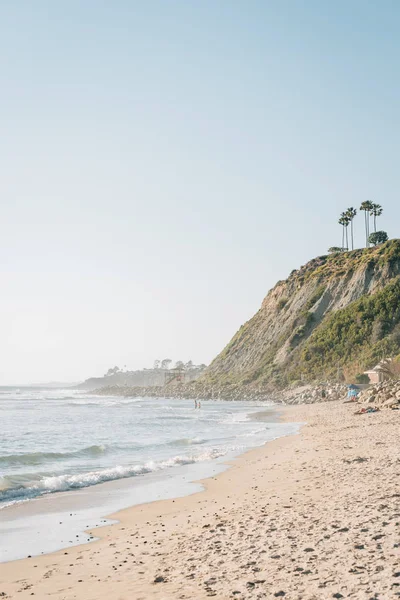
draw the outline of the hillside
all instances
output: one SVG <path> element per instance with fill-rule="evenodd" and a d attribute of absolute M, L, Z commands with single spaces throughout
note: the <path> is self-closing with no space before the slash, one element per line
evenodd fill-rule
<path fill-rule="evenodd" d="M 310 382 L 353 378 L 383 358 L 400 353 L 400 240 L 392 240 L 377 247 L 318 257 L 290 274 L 287 280 L 278 282 L 265 298 L 259 311 L 239 329 L 227 346 L 215 359 L 201 379 L 205 382 L 221 386 L 242 385 L 279 389 L 300 381 Z"/>
<path fill-rule="evenodd" d="M 101 377 L 92 377 L 74 386 L 77 389 L 91 391 L 103 388 L 110 389 L 108 388 L 128 387 L 143 388 L 160 387 L 164 386 L 166 379 L 170 379 L 174 372 L 174 370 L 160 368 L 152 369 L 145 369 L 133 371 L 125 371 L 119 370 L 113 373 L 107 374 Z M 183 380 L 187 383 L 197 380 L 203 370 L 203 365 L 192 367 L 183 371 Z"/>
<path fill-rule="evenodd" d="M 109 375 L 105 375 L 101 377 L 92 377 L 75 386 L 76 389 L 89 390 L 93 390 L 107 386 L 160 386 L 164 384 L 165 378 L 165 373 L 161 369 L 157 370 L 153 369 L 145 369 L 147 370 L 127 371 L 119 371 Z"/>

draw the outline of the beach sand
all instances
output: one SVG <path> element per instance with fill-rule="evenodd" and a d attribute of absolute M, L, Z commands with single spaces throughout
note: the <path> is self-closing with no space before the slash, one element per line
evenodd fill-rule
<path fill-rule="evenodd" d="M 300 434 L 278 439 L 237 459 L 227 471 L 205 482 L 206 490 L 188 497 L 137 506 L 118 513 L 120 523 L 92 532 L 103 537 L 92 544 L 70 548 L 53 554 L 0 565 L 0 597 L 24 599 L 29 597 L 71 600 L 119 600 L 231 598 L 284 598 L 288 600 L 351 598 L 388 600 L 400 596 L 400 413 L 391 411 L 355 416 L 353 404 L 330 403 L 283 408 L 281 417 L 286 421 L 305 422 Z"/>

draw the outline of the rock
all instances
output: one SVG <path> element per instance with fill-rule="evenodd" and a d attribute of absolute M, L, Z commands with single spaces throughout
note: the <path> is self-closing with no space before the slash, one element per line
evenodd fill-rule
<path fill-rule="evenodd" d="M 400 382 L 397 380 L 389 380 L 389 381 L 377 384 L 366 390 L 361 393 L 358 398 L 358 403 L 363 404 L 372 404 L 377 407 L 380 408 L 390 409 L 400 403 Z"/>
<path fill-rule="evenodd" d="M 253 582 L 247 582 L 246 584 L 246 588 L 249 590 L 251 590 L 255 589 L 255 583 Z"/>

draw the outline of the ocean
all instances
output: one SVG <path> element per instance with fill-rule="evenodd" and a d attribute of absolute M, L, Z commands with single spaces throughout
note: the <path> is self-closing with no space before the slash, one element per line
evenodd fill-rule
<path fill-rule="evenodd" d="M 133 504 L 192 493 L 200 487 L 192 482 L 223 470 L 225 461 L 277 437 L 296 432 L 298 425 L 278 422 L 271 405 L 248 402 L 203 401 L 200 409 L 194 408 L 194 401 L 186 400 L 110 397 L 92 395 L 69 389 L 60 390 L 0 388 L 0 528 L 0 561 L 18 557 L 18 532 L 25 531 L 25 539 L 32 539 L 30 554 L 50 551 L 68 544 L 89 541 L 90 536 L 82 537 L 83 522 L 91 519 L 91 526 L 98 526 L 100 517 Z M 62 499 L 63 511 L 74 508 L 74 534 L 79 540 L 73 539 L 64 531 L 50 540 L 48 531 L 42 540 L 39 531 L 33 541 L 29 520 L 35 512 L 34 527 L 38 530 L 38 523 L 49 511 L 57 519 L 57 505 L 52 504 L 50 510 L 39 500 L 52 496 Z M 30 502 L 33 508 L 29 511 L 11 510 Z M 121 487 L 103 487 L 106 482 L 121 482 Z M 80 490 L 94 492 L 84 497 L 73 493 Z"/>

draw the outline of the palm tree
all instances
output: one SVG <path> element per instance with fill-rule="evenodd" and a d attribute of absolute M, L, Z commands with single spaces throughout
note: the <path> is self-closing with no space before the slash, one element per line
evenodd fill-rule
<path fill-rule="evenodd" d="M 343 253 L 344 249 L 344 239 L 345 233 L 346 219 L 343 215 L 345 214 L 343 212 L 342 214 L 338 221 L 339 224 L 342 225 L 342 239 L 341 250 Z"/>
<path fill-rule="evenodd" d="M 365 220 L 366 242 L 366 247 L 369 247 L 369 240 L 368 242 L 369 234 L 369 217 L 371 212 L 373 208 L 373 204 L 372 202 L 368 200 L 361 203 L 360 210 L 365 211 Z"/>
<path fill-rule="evenodd" d="M 342 247 L 344 247 L 344 232 L 346 236 L 346 249 L 348 252 L 348 226 L 350 222 L 350 219 L 347 213 L 343 212 L 339 220 L 339 224 L 343 224 L 343 232 L 342 239 L 343 243 Z"/>
<path fill-rule="evenodd" d="M 350 219 L 349 216 L 344 213 L 345 223 L 346 242 L 346 249 L 348 252 L 349 248 L 348 231 L 348 227 L 350 223 Z"/>
<path fill-rule="evenodd" d="M 383 212 L 383 209 L 381 205 L 373 203 L 371 213 L 373 215 L 374 219 L 374 231 L 376 234 L 376 217 L 381 216 Z"/>
<path fill-rule="evenodd" d="M 351 225 L 351 234 L 352 250 L 354 250 L 354 238 L 353 225 L 353 221 L 357 213 L 356 209 L 352 207 L 351 207 L 347 209 L 346 213 L 345 213 Z"/>

